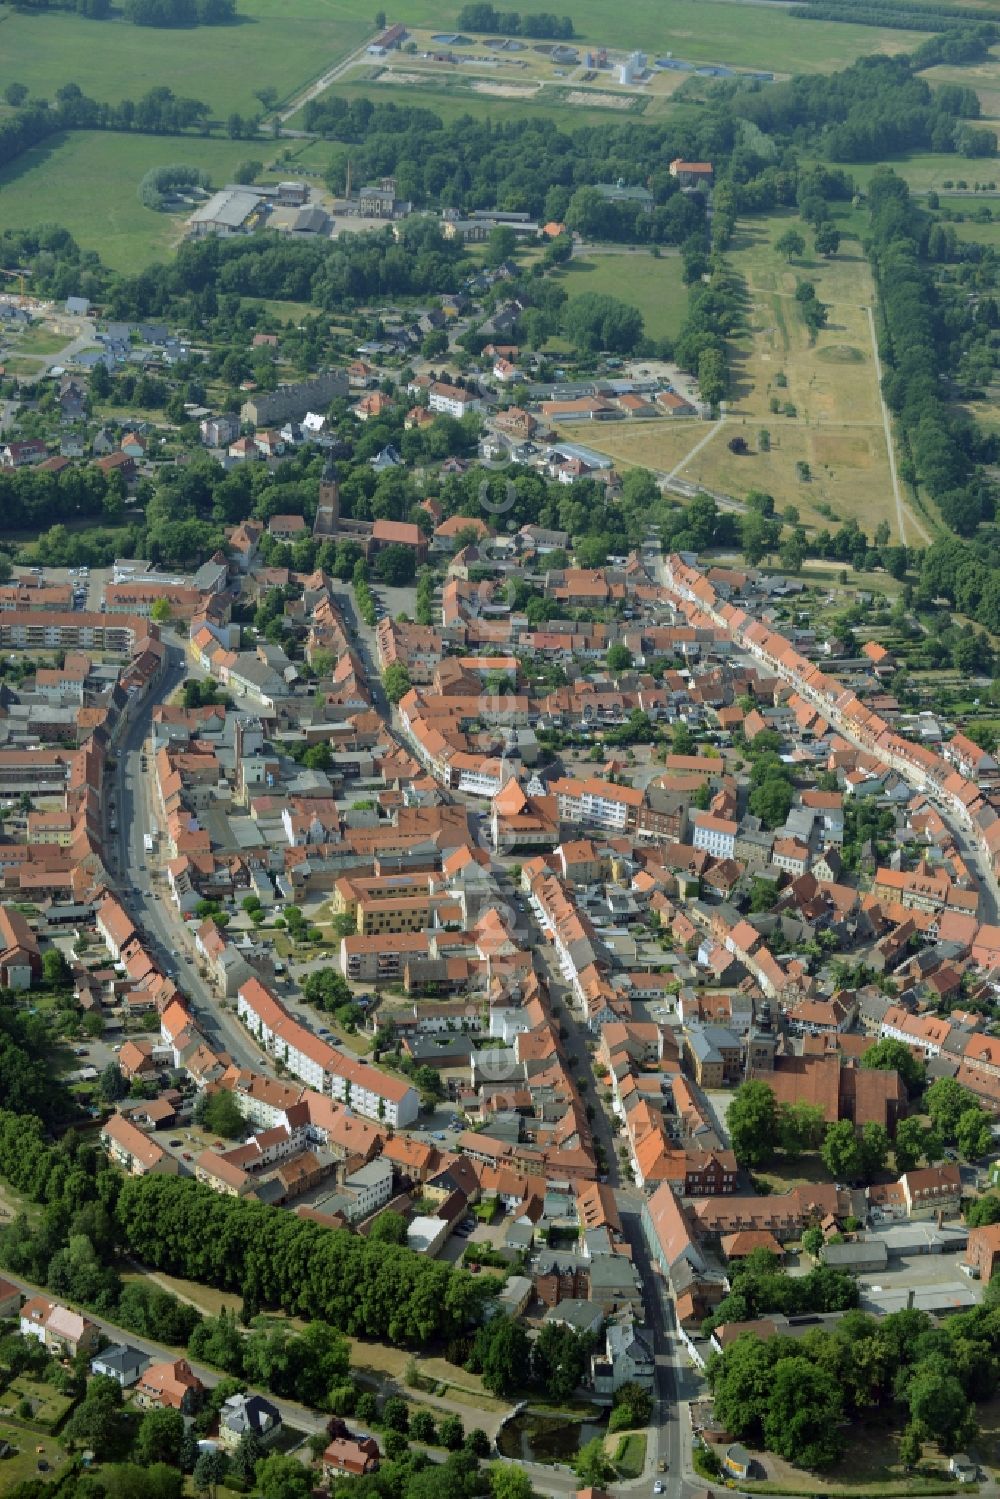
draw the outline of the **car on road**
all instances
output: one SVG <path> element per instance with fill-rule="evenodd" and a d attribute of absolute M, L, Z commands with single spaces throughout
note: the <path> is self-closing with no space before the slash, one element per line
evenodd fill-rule
<path fill-rule="evenodd" d="M 653 1494 L 658 1495 L 663 1494 L 665 1490 L 664 1485 L 659 1479 L 653 1484 Z"/>
<path fill-rule="evenodd" d="M 169 1140 L 170 1147 L 175 1148 L 179 1148 L 183 1142 L 181 1138 L 174 1138 Z"/>

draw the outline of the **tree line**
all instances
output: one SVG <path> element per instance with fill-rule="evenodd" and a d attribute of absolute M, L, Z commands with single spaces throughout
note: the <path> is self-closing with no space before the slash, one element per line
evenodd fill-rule
<path fill-rule="evenodd" d="M 949 350 L 936 287 L 920 256 L 924 226 L 904 181 L 885 167 L 877 169 L 869 182 L 870 224 L 870 257 L 879 295 L 880 343 L 887 368 L 883 381 L 884 397 L 898 421 L 910 454 L 902 466 L 904 479 L 921 480 L 950 527 L 964 537 L 973 535 L 981 521 L 993 518 L 993 493 L 977 462 L 981 437 L 971 417 L 956 414 L 946 400 L 937 371 L 949 365 Z"/>
<path fill-rule="evenodd" d="M 571 39 L 575 35 L 571 16 L 558 17 L 550 13 L 539 13 L 499 12 L 485 0 L 478 3 L 467 4 L 460 10 L 457 20 L 457 28 L 502 35 L 538 38 Z"/>
<path fill-rule="evenodd" d="M 209 106 L 196 100 L 176 97 L 168 87 L 153 88 L 137 102 L 127 98 L 116 104 L 99 103 L 85 96 L 76 84 L 69 84 L 60 90 L 54 103 L 33 101 L 0 120 L 0 166 L 7 165 L 25 151 L 61 132 L 69 130 L 106 130 L 158 134 L 175 134 L 194 129 L 204 130 L 209 116 Z"/>
<path fill-rule="evenodd" d="M 236 0 L 125 0 L 123 13 L 126 20 L 136 25 L 166 28 L 224 24 L 233 20 L 236 14 Z M 65 10 L 93 19 L 106 19 L 112 12 L 112 0 L 19 0 L 18 9 L 30 12 Z"/>

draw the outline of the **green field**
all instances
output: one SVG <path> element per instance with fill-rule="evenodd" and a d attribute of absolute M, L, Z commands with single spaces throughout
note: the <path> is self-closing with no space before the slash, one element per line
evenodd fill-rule
<path fill-rule="evenodd" d="M 185 30 L 148 29 L 117 21 L 93 21 L 62 11 L 18 13 L 6 7 L 0 15 L 0 86 L 15 80 L 25 83 L 33 96 L 51 97 L 57 87 L 74 80 L 92 98 L 114 102 L 126 97 L 136 99 L 156 85 L 167 85 L 180 95 L 204 100 L 222 120 L 232 111 L 258 111 L 253 89 L 271 85 L 285 98 L 329 68 L 373 33 L 373 9 L 354 0 L 238 0 L 238 24 Z"/>
<path fill-rule="evenodd" d="M 621 254 L 613 253 L 589 253 L 574 259 L 560 276 L 569 298 L 590 292 L 615 296 L 638 308 L 643 316 L 647 334 L 654 338 L 675 338 L 679 332 L 687 309 L 687 291 L 682 278 L 682 263 L 679 256 L 666 254 L 658 259 L 646 252 Z"/>
<path fill-rule="evenodd" d="M 214 185 L 222 185 L 252 149 L 266 157 L 268 144 L 191 137 L 181 138 L 75 131 L 28 152 L 0 172 L 0 227 L 22 228 L 55 221 L 67 228 L 84 248 L 97 251 L 105 263 L 115 270 L 136 271 L 168 254 L 183 232 L 183 216 L 150 211 L 140 203 L 136 192 L 141 177 L 151 167 L 182 161 L 209 171 Z"/>

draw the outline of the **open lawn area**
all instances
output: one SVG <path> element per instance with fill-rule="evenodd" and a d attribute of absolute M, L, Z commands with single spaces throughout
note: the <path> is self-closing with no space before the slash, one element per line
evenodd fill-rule
<path fill-rule="evenodd" d="M 671 418 L 561 424 L 556 430 L 563 440 L 583 444 L 611 457 L 618 468 L 642 467 L 665 474 L 682 462 L 696 445 L 711 433 L 711 425 L 698 419 Z"/>
<path fill-rule="evenodd" d="M 805 519 L 820 524 L 856 517 L 871 529 L 884 517 L 895 532 L 896 514 L 880 404 L 868 307 L 875 301 L 869 267 L 856 240 L 844 238 L 838 255 L 828 260 L 810 253 L 789 263 L 774 246 L 786 229 L 802 227 L 792 214 L 741 221 L 728 259 L 747 289 L 745 332 L 733 342 L 733 391 L 727 406 L 730 421 L 685 470 L 684 477 L 738 497 L 754 487 L 773 494 L 778 509 L 794 502 Z M 828 307 L 828 325 L 812 338 L 794 295 L 798 282 L 813 282 L 818 299 Z M 734 421 L 750 445 L 751 455 L 738 457 L 728 449 Z M 762 429 L 770 435 L 770 453 L 760 435 Z M 829 505 L 832 516 L 817 509 Z"/>
<path fill-rule="evenodd" d="M 468 1405 L 470 1409 L 497 1412 L 509 1409 L 510 1402 L 494 1398 L 484 1390 L 480 1376 L 470 1373 L 440 1357 L 426 1357 L 416 1354 L 418 1374 L 423 1378 L 447 1387 L 446 1398 L 458 1404 Z M 410 1389 L 405 1384 L 405 1371 L 413 1355 L 407 1350 L 349 1337 L 351 1368 L 363 1377 L 367 1372 L 370 1376 L 389 1377 L 396 1381 L 404 1394 Z"/>
<path fill-rule="evenodd" d="M 687 310 L 688 294 L 682 278 L 682 263 L 679 256 L 666 254 L 656 258 L 648 252 L 622 253 L 594 253 L 576 256 L 560 275 L 569 298 L 590 292 L 614 296 L 635 306 L 643 314 L 646 334 L 653 338 L 675 338 L 679 332 Z"/>
<path fill-rule="evenodd" d="M 50 1480 L 61 1475 L 68 1462 L 68 1456 L 55 1440 L 47 1439 L 40 1440 L 37 1434 L 17 1425 L 0 1420 L 0 1441 L 8 1442 L 12 1449 L 12 1455 L 0 1461 L 0 1491 L 9 1492 L 18 1485 L 31 1479 Z M 40 1459 L 49 1465 L 47 1471 L 40 1473 L 36 1467 Z M 42 1453 L 35 1452 L 38 1445 L 44 1448 Z"/>
<path fill-rule="evenodd" d="M 215 186 L 222 186 L 248 154 L 268 155 L 267 144 L 194 137 L 177 138 L 100 132 L 71 132 L 26 153 L 0 171 L 1 222 L 5 228 L 35 227 L 41 222 L 57 222 L 69 230 L 82 248 L 97 251 L 106 264 L 119 271 L 136 271 L 167 256 L 183 234 L 184 215 L 157 212 L 142 206 L 137 195 L 138 184 L 147 169 L 180 161 L 208 171 Z M 31 354 L 53 351 L 32 346 Z M 21 340 L 25 354 L 29 353 L 28 342 Z M 0 47 L 5 25 L 0 22 Z M 102 23 L 90 22 L 95 30 Z"/>
<path fill-rule="evenodd" d="M 117 20 L 95 21 L 61 10 L 20 12 L 5 6 L 0 19 L 0 54 L 5 82 L 14 78 L 28 86 L 31 95 L 51 98 L 57 88 L 73 80 L 97 101 L 116 102 L 124 98 L 137 99 L 153 87 L 167 85 L 179 95 L 204 101 L 223 122 L 231 111 L 250 113 L 260 110 L 253 91 L 264 86 L 274 87 L 282 99 L 294 93 L 374 34 L 373 11 L 354 0 L 239 0 L 235 25 L 173 30 L 139 27 Z M 91 186 L 108 182 L 94 174 Z"/>
<path fill-rule="evenodd" d="M 620 1479 L 630 1481 L 637 1479 L 641 1476 L 645 1462 L 647 1442 L 647 1436 L 645 1431 L 611 1435 L 605 1445 Z"/>

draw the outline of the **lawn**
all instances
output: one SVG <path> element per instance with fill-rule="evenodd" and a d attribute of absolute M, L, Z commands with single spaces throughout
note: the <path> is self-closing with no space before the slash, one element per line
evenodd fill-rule
<path fill-rule="evenodd" d="M 646 252 L 624 254 L 590 253 L 573 259 L 562 274 L 565 290 L 571 298 L 586 292 L 613 295 L 637 307 L 643 316 L 647 335 L 653 338 L 676 338 L 687 311 L 687 291 L 682 278 L 682 263 L 679 256 L 667 254 L 657 258 Z"/>
<path fill-rule="evenodd" d="M 0 1398 L 6 1411 L 15 1415 L 21 1399 L 29 1399 L 34 1410 L 30 1420 L 33 1425 L 42 1430 L 50 1430 L 58 1426 L 73 1404 L 73 1400 L 58 1392 L 53 1385 L 33 1379 L 26 1375 L 20 1375 L 8 1386 Z M 30 1433 L 25 1433 L 26 1441 Z"/>
<path fill-rule="evenodd" d="M 138 184 L 148 168 L 180 161 L 209 171 L 214 186 L 228 182 L 236 165 L 250 154 L 267 157 L 267 144 L 195 137 L 175 138 L 99 132 L 71 132 L 30 151 L 0 171 L 0 220 L 5 228 L 33 227 L 44 221 L 56 221 L 68 229 L 84 249 L 95 250 L 112 269 L 134 272 L 167 255 L 183 234 L 184 215 L 156 212 L 141 205 L 137 195 Z M 17 347 L 28 353 L 28 336 Z"/>
<path fill-rule="evenodd" d="M 624 1434 L 611 1436 L 609 1444 L 611 1453 L 619 1478 L 624 1481 L 637 1480 L 641 1475 L 645 1464 L 647 1437 L 646 1432 L 631 1432 Z"/>
<path fill-rule="evenodd" d="M 5 81 L 14 78 L 27 85 L 32 95 L 51 97 L 59 86 L 74 80 L 94 99 L 111 102 L 140 97 L 154 86 L 167 85 L 179 95 L 203 100 L 223 121 L 231 111 L 249 113 L 260 109 L 253 90 L 263 86 L 275 87 L 281 99 L 289 96 L 358 46 L 373 32 L 373 11 L 354 0 L 239 0 L 237 24 L 188 30 L 152 30 L 118 21 L 94 21 L 63 11 L 21 13 L 7 8 L 0 19 L 0 52 L 3 56 Z"/>
<path fill-rule="evenodd" d="M 668 419 L 634 419 L 622 421 L 563 424 L 556 429 L 563 440 L 583 444 L 611 457 L 618 468 L 643 467 L 665 474 L 682 462 L 695 446 L 711 432 L 711 425 L 698 419 L 672 418 Z"/>
<path fill-rule="evenodd" d="M 844 237 L 838 255 L 827 260 L 807 252 L 790 263 L 776 251 L 775 242 L 790 227 L 801 228 L 793 215 L 777 214 L 740 223 L 728 259 L 746 287 L 745 331 L 732 344 L 733 391 L 726 410 L 739 423 L 752 451 L 748 457 L 735 456 L 728 447 L 734 432 L 725 428 L 686 467 L 684 477 L 738 496 L 755 487 L 773 494 L 778 509 L 794 502 L 805 519 L 821 524 L 854 516 L 872 528 L 884 517 L 895 531 L 896 519 L 868 312 L 875 299 L 868 264 L 856 240 Z M 828 325 L 811 339 L 794 294 L 800 280 L 813 282 L 818 299 L 828 307 Z M 761 451 L 760 429 L 770 434 L 771 452 Z M 810 477 L 802 478 L 798 464 L 809 464 Z M 825 516 L 818 506 L 830 506 L 834 516 Z"/>
<path fill-rule="evenodd" d="M 0 1440 L 10 1442 L 14 1455 L 0 1461 L 0 1491 L 9 1492 L 19 1484 L 32 1480 L 48 1480 L 59 1476 L 65 1468 L 68 1461 L 67 1455 L 55 1440 L 37 1441 L 37 1435 L 21 1427 L 0 1421 Z M 49 1472 L 38 1473 L 37 1464 L 40 1459 L 49 1463 Z M 39 1444 L 44 1447 L 43 1453 L 37 1453 L 35 1449 Z"/>

